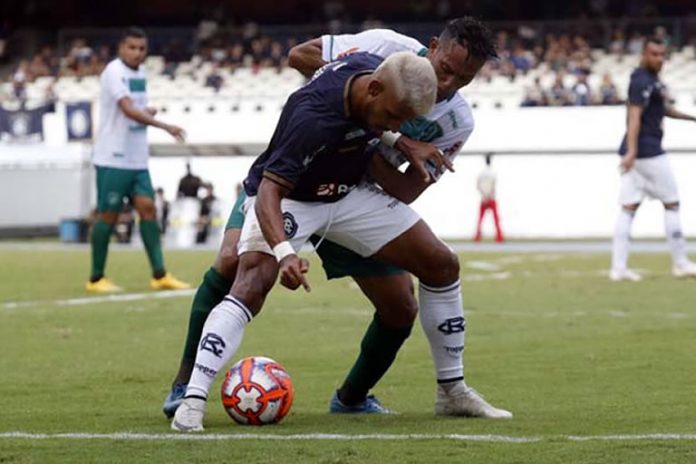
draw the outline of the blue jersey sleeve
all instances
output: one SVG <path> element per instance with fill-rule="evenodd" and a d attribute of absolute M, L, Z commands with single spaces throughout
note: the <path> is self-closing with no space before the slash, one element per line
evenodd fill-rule
<path fill-rule="evenodd" d="M 263 176 L 290 189 L 292 189 L 313 158 L 323 151 L 329 149 L 328 145 L 332 143 L 332 129 L 322 122 L 326 116 L 317 111 L 304 109 L 299 105 L 294 111 L 287 115 L 286 122 L 279 133 L 274 134 L 274 139 L 278 141 L 273 148 L 264 167 Z"/>
<path fill-rule="evenodd" d="M 639 74 L 632 76 L 629 84 L 628 101 L 630 105 L 638 105 L 643 107 L 647 105 L 650 99 L 651 87 L 652 82 L 645 75 Z"/>

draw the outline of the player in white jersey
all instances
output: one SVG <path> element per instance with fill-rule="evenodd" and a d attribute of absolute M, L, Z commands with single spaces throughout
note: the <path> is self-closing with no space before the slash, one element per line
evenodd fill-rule
<path fill-rule="evenodd" d="M 189 288 L 188 284 L 181 282 L 165 270 L 154 202 L 154 193 L 148 169 L 147 125 L 163 129 L 180 141 L 184 141 L 184 131 L 179 127 L 163 123 L 155 119 L 156 110 L 147 107 L 146 78 L 142 65 L 147 53 L 147 37 L 140 28 L 131 28 L 125 32 L 119 43 L 118 57 L 107 65 L 100 77 L 100 122 L 93 150 L 93 162 L 96 168 L 97 186 L 97 219 L 93 225 L 91 237 L 92 255 L 91 276 L 85 287 L 90 292 L 109 292 L 122 290 L 109 279 L 105 277 L 104 272 L 111 234 L 125 197 L 130 197 L 140 218 L 140 231 L 152 269 L 151 288 L 156 289 L 174 289 Z"/>
<path fill-rule="evenodd" d="M 355 51 L 366 51 L 384 56 L 404 50 L 428 56 L 438 75 L 438 102 L 429 114 L 403 125 L 400 129 L 407 135 L 390 134 L 385 138 L 400 151 L 380 146 L 381 153 L 394 164 L 402 164 L 405 152 L 412 163 L 403 175 L 387 163 L 383 163 L 383 171 L 395 175 L 385 188 L 404 202 L 410 202 L 440 177 L 442 165 L 451 168 L 450 158 L 454 157 L 473 130 L 473 119 L 469 106 L 457 90 L 470 82 L 488 58 L 496 56 L 484 26 L 468 17 L 450 23 L 439 39 L 432 38 L 430 50 L 413 39 L 389 30 L 373 30 L 354 35 L 326 36 L 306 42 L 292 49 L 289 56 L 290 64 L 308 77 L 328 61 Z M 317 249 L 329 278 L 351 275 L 378 310 L 363 340 L 361 353 L 344 384 L 332 399 L 330 407 L 331 412 L 388 412 L 374 397 L 366 395 L 389 368 L 402 344 L 409 335 L 418 310 L 410 275 L 401 269 L 370 258 L 365 258 L 325 238 Z M 461 353 L 463 346 L 464 320 L 459 307 L 451 317 L 422 312 L 423 323 L 433 350 L 439 380 L 445 380 L 439 388 L 436 409 L 437 414 L 491 417 L 511 417 L 509 412 L 492 407 L 462 382 Z M 229 221 L 223 245 L 214 266 L 205 275 L 192 308 L 188 338 L 179 373 L 164 406 L 164 414 L 171 415 L 179 405 L 192 368 L 191 360 L 186 359 L 196 350 L 204 319 L 215 304 L 220 302 L 231 285 L 237 263 L 236 251 L 243 217 L 236 206 Z M 385 194 L 360 188 L 360 199 L 371 195 L 382 198 Z M 433 293 L 421 287 L 421 299 L 433 301 Z M 455 373 L 452 377 L 442 377 L 446 372 Z M 459 293 L 458 282 L 453 292 Z M 324 44 L 332 49 L 327 53 Z"/>

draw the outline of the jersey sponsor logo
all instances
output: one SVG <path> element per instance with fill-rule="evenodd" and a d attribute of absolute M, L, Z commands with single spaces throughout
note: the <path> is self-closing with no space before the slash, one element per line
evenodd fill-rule
<path fill-rule="evenodd" d="M 446 320 L 436 328 L 446 335 L 450 335 L 456 333 L 464 332 L 466 323 L 464 317 L 461 316 L 453 318 L 450 318 Z"/>
<path fill-rule="evenodd" d="M 346 194 L 351 190 L 352 186 L 344 184 L 329 183 L 327 184 L 320 184 L 315 195 L 320 196 L 330 196 Z"/>
<path fill-rule="evenodd" d="M 283 212 L 283 225 L 286 238 L 290 239 L 294 237 L 298 229 L 298 224 L 294 217 L 292 213 L 288 212 Z"/>
<path fill-rule="evenodd" d="M 210 332 L 205 335 L 201 340 L 199 348 L 201 350 L 208 351 L 212 353 L 220 359 L 226 345 L 223 339 L 218 335 L 214 333 Z"/>

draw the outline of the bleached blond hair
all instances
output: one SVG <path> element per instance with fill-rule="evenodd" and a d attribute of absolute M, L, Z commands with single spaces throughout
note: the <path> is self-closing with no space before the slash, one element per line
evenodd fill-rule
<path fill-rule="evenodd" d="M 419 116 L 428 113 L 432 108 L 436 100 L 437 90 L 437 78 L 430 61 L 426 58 L 418 56 L 411 52 L 404 51 L 392 54 L 382 62 L 373 75 L 386 86 L 392 89 L 398 100 L 412 108 Z"/>

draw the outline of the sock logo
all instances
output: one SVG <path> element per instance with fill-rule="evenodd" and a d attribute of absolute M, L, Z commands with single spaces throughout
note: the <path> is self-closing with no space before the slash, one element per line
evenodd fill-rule
<path fill-rule="evenodd" d="M 212 333 L 208 333 L 202 338 L 199 349 L 202 350 L 209 351 L 215 355 L 216 357 L 221 358 L 222 353 L 226 345 L 223 339 L 219 335 Z"/>
<path fill-rule="evenodd" d="M 217 370 L 202 365 L 198 363 L 195 363 L 195 368 L 197 369 L 207 376 L 213 378 L 217 375 Z"/>
<path fill-rule="evenodd" d="M 464 317 L 461 316 L 453 318 L 450 318 L 446 320 L 436 328 L 446 335 L 450 335 L 454 333 L 464 332 L 466 323 Z"/>
<path fill-rule="evenodd" d="M 448 354 L 453 357 L 459 357 L 461 353 L 462 353 L 464 349 L 464 348 L 463 344 L 459 346 L 443 346 L 443 347 L 447 353 Z"/>

